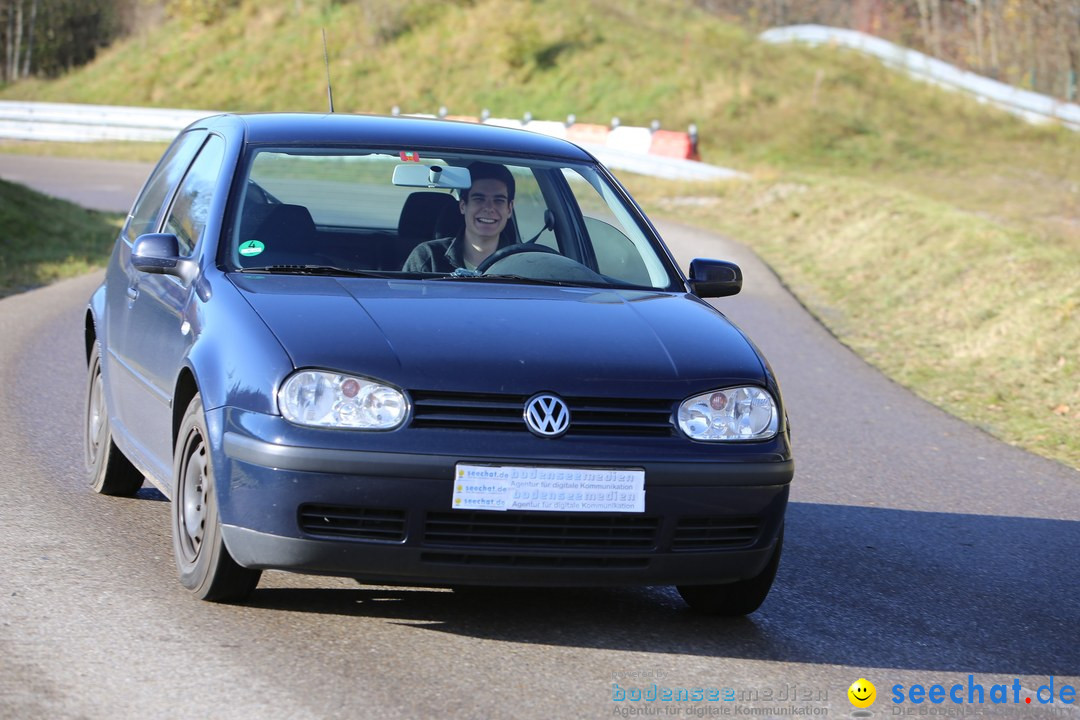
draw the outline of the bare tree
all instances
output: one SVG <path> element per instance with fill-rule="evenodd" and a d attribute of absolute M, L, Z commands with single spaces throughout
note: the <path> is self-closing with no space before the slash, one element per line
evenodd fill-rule
<path fill-rule="evenodd" d="M 970 10 L 972 27 L 975 40 L 975 51 L 976 65 L 980 72 L 984 72 L 986 67 L 985 52 L 983 7 L 982 0 L 967 0 Z"/>
<path fill-rule="evenodd" d="M 699 6 L 724 18 L 740 20 L 755 31 L 781 24 L 814 23 L 861 30 L 917 49 L 954 64 L 1017 85 L 1026 86 L 1037 91 L 1075 100 L 1080 72 L 1080 0 L 799 0 L 696 0 Z"/>
<path fill-rule="evenodd" d="M 11 66 L 9 70 L 9 75 L 14 79 L 18 79 L 21 42 L 23 31 L 23 4 L 22 0 L 15 0 L 14 19 L 13 49 L 10 54 L 11 58 Z"/>
<path fill-rule="evenodd" d="M 12 70 L 15 61 L 14 56 L 15 16 L 13 9 L 13 5 L 16 0 L 8 0 L 2 8 L 6 17 L 4 53 L 4 60 L 2 78 L 5 82 L 14 79 Z"/>
<path fill-rule="evenodd" d="M 27 35 L 27 47 L 25 55 L 22 73 L 22 77 L 28 77 L 31 71 L 34 42 L 36 31 L 36 26 L 38 6 L 39 0 L 32 0 L 30 19 Z"/>
<path fill-rule="evenodd" d="M 989 32 L 989 45 L 990 61 L 989 73 L 991 77 L 998 78 L 1000 65 L 1000 42 L 999 40 L 1001 23 L 1000 18 L 999 0 L 985 0 L 989 9 L 987 13 L 987 28 Z"/>
<path fill-rule="evenodd" d="M 4 63 L 2 79 L 9 82 L 29 74 L 29 60 L 24 60 L 22 45 L 25 36 L 27 39 L 27 59 L 32 49 L 32 39 L 27 36 L 27 32 L 24 22 L 24 12 L 25 0 L 6 0 L 0 7 L 0 17 L 6 17 L 4 41 Z M 31 25 L 36 15 L 37 0 L 33 0 Z"/>

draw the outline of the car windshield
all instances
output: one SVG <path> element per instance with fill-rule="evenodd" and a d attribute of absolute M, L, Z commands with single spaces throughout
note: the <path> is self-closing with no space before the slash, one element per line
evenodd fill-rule
<path fill-rule="evenodd" d="M 669 289 L 682 287 L 677 272 L 638 212 L 593 164 L 448 152 L 298 148 L 258 148 L 249 154 L 224 260 L 231 269 L 246 272 L 305 273 L 407 277 L 429 280 L 501 281 Z M 479 178 L 470 197 L 475 202 L 503 203 L 501 210 L 479 221 L 499 228 L 497 250 L 480 263 L 469 263 L 464 255 L 467 216 L 460 201 L 463 193 L 482 173 L 477 163 L 508 169 L 513 181 L 512 199 L 478 197 Z"/>

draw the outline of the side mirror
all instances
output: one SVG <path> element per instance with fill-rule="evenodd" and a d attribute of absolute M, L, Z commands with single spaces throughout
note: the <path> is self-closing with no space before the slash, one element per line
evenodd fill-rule
<path fill-rule="evenodd" d="M 193 259 L 179 256 L 179 242 L 175 234 L 151 233 L 138 236 L 133 246 L 131 260 L 133 266 L 140 271 L 148 273 L 170 275 L 178 278 L 186 284 L 191 282 L 197 274 L 198 266 Z"/>
<path fill-rule="evenodd" d="M 742 283 L 742 272 L 738 265 L 731 262 L 699 258 L 691 261 L 689 271 L 689 283 L 692 292 L 700 297 L 723 297 L 735 295 L 741 291 Z"/>

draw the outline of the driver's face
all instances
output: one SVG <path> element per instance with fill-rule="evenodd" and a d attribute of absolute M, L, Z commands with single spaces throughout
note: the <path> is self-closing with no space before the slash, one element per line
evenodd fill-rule
<path fill-rule="evenodd" d="M 460 209 L 464 217 L 466 236 L 477 240 L 489 239 L 493 236 L 497 239 L 510 218 L 514 203 L 509 199 L 507 186 L 502 181 L 491 179 L 481 179 L 474 182 L 468 193 L 468 197 L 460 202 Z"/>

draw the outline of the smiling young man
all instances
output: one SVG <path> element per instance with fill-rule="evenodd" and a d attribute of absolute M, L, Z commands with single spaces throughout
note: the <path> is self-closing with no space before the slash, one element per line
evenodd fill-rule
<path fill-rule="evenodd" d="M 508 169 L 502 165 L 476 161 L 469 166 L 472 182 L 471 187 L 462 193 L 459 209 L 464 219 L 464 228 L 455 236 L 425 242 L 415 248 L 401 269 L 406 272 L 452 272 L 458 268 L 474 269 L 497 249 L 516 241 L 503 232 L 512 215 L 515 189 L 514 178 Z"/>

